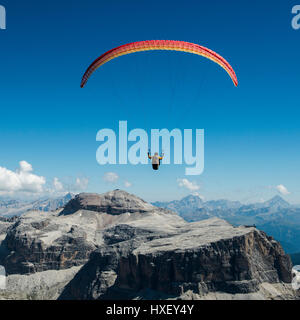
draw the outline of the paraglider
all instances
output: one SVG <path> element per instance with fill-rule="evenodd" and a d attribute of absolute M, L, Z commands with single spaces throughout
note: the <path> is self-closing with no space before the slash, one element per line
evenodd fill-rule
<path fill-rule="evenodd" d="M 185 52 L 190 53 L 204 57 L 220 65 L 229 75 L 235 86 L 238 86 L 238 81 L 234 70 L 231 66 L 222 56 L 207 48 L 196 44 L 183 41 L 163 40 L 151 40 L 147 41 L 142 41 L 125 44 L 110 50 L 103 54 L 90 65 L 84 74 L 81 81 L 81 89 L 85 86 L 91 75 L 100 67 L 106 63 L 118 57 L 132 53 L 153 50 L 164 50 Z M 186 175 L 198 175 L 202 173 L 204 168 L 204 131 L 196 128 L 196 137 L 199 137 L 199 145 L 196 140 L 196 157 L 185 154 L 184 158 L 190 166 L 195 163 L 195 167 L 191 168 L 186 168 Z M 110 129 L 102 131 L 101 129 L 97 135 L 97 141 L 104 141 L 105 136 L 111 136 L 111 139 L 100 146 L 97 152 L 97 160 L 100 165 L 108 163 L 116 164 L 116 152 L 106 152 L 106 149 L 113 149 L 116 144 L 115 141 L 116 137 Z M 144 145 L 142 153 L 140 149 L 140 156 L 136 156 L 136 146 L 131 146 L 135 152 L 129 152 L 128 158 L 133 160 L 131 163 L 135 164 L 148 162 L 148 159 L 152 160 L 152 166 L 153 170 L 158 170 L 164 155 L 159 156 L 157 152 L 152 156 L 148 152 L 148 158 L 146 156 L 146 142 L 142 144 L 143 137 L 148 135 L 140 135 L 141 139 L 138 143 L 139 149 Z M 119 157 L 120 163 L 127 164 L 127 155 L 122 153 L 127 147 L 127 143 Z M 178 156 L 176 152 L 176 164 L 182 163 L 182 149 L 179 149 Z M 170 152 L 167 152 L 163 162 L 169 161 Z M 189 129 L 185 130 L 186 135 L 191 137 L 191 130 Z M 173 129 L 177 136 L 182 134 Z M 164 134 L 169 130 L 162 130 Z M 187 148 L 189 153 L 191 148 Z M 175 154 L 175 146 L 174 148 L 174 156 Z M 151 130 L 151 133 L 156 130 Z M 198 152 L 200 157 L 197 157 Z M 170 140 L 170 133 L 168 137 Z M 153 148 L 157 150 L 158 148 Z M 175 163 L 175 155 L 174 160 Z"/>
<path fill-rule="evenodd" d="M 81 84 L 81 88 L 83 88 L 91 75 L 96 70 L 101 66 L 113 59 L 118 57 L 132 53 L 153 50 L 169 50 L 186 52 L 202 56 L 207 58 L 213 61 L 221 66 L 228 73 L 236 87 L 238 83 L 237 77 L 233 69 L 229 63 L 221 56 L 215 52 L 205 47 L 196 44 L 183 41 L 163 40 L 150 40 L 148 41 L 143 41 L 135 42 L 123 45 L 110 50 L 103 54 L 92 63 L 86 71 L 82 79 Z"/>
<path fill-rule="evenodd" d="M 148 151 L 148 157 L 151 161 L 152 159 L 152 166 L 153 170 L 158 170 L 162 159 L 163 159 L 164 155 L 163 154 L 160 156 L 159 157 L 158 152 L 154 152 L 156 153 L 152 156 L 150 155 L 150 151 Z"/>

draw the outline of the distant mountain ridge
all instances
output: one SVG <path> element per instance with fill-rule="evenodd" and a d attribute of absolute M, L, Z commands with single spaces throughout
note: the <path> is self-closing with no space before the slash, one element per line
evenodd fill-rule
<path fill-rule="evenodd" d="M 180 200 L 175 200 L 167 202 L 162 202 L 158 201 L 156 202 L 152 202 L 153 205 L 161 207 L 169 208 L 169 209 L 173 208 L 176 212 L 180 213 L 180 210 L 183 209 L 185 210 L 190 208 L 195 209 L 205 208 L 210 209 L 226 209 L 241 208 L 241 207 L 245 209 L 250 208 L 286 208 L 295 207 L 286 201 L 281 197 L 277 195 L 267 201 L 258 203 L 248 204 L 243 204 L 238 201 L 233 201 L 224 199 L 216 200 L 204 201 L 197 195 L 192 195 L 192 194 L 185 197 Z"/>
<path fill-rule="evenodd" d="M 278 195 L 265 202 L 263 203 L 266 205 L 272 207 L 279 207 L 283 208 L 286 207 L 291 207 L 291 205 L 281 197 Z"/>
<path fill-rule="evenodd" d="M 74 196 L 73 194 L 69 193 L 68 192 L 65 196 L 57 198 L 51 199 L 39 200 L 32 203 L 32 206 L 33 210 L 49 212 L 47 211 L 54 211 L 66 205 Z"/>
<path fill-rule="evenodd" d="M 172 210 L 178 213 L 181 217 L 190 222 L 204 220 L 209 218 L 216 217 L 226 220 L 234 225 L 255 225 L 260 229 L 270 234 L 281 242 L 286 251 L 291 252 L 300 252 L 300 206 L 292 205 L 278 195 L 267 201 L 259 203 L 247 204 L 243 204 L 237 201 L 222 200 L 202 201 L 198 196 L 190 195 L 180 200 L 165 202 L 155 202 L 151 204 Z"/>
<path fill-rule="evenodd" d="M 280 196 L 276 196 L 265 202 L 249 204 L 243 204 L 238 201 L 232 201 L 224 199 L 205 201 L 196 195 L 188 195 L 182 199 L 168 202 L 155 202 L 151 204 L 154 206 L 167 209 L 177 213 L 188 222 L 199 221 L 216 217 L 227 221 L 235 226 L 242 225 L 253 225 L 271 235 L 276 239 L 281 242 L 285 250 L 289 253 L 295 253 L 300 251 L 300 206 L 290 204 Z M 69 200 L 75 199 L 75 195 L 69 193 L 61 197 L 46 199 L 46 198 L 30 202 L 21 201 L 13 199 L 0 199 L 0 217 L 9 218 L 15 216 L 20 216 L 29 211 L 37 211 L 48 212 L 55 211 L 68 205 L 64 213 L 76 206 L 80 203 L 82 195 L 73 202 Z M 103 205 L 97 204 L 97 196 L 94 196 L 96 200 L 95 206 L 100 210 Z M 116 208 L 111 208 L 112 212 L 116 212 L 120 209 Z M 135 204 L 129 204 L 133 208 Z"/>
<path fill-rule="evenodd" d="M 74 196 L 74 194 L 68 193 L 65 195 L 60 197 L 52 198 L 46 198 L 29 202 L 28 201 L 14 200 L 0 200 L 0 216 L 9 217 L 15 216 L 19 216 L 31 210 L 36 211 L 41 211 L 45 212 L 54 211 L 66 205 Z"/>

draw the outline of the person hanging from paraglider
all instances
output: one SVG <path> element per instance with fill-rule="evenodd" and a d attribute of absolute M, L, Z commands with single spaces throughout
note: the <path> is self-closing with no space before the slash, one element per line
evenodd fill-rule
<path fill-rule="evenodd" d="M 161 163 L 162 158 L 163 160 L 164 154 L 162 153 L 160 157 L 158 153 L 159 152 L 155 152 L 153 156 L 151 156 L 150 151 L 149 149 L 148 153 L 148 157 L 151 161 L 152 159 L 152 166 L 153 170 L 158 170 Z"/>

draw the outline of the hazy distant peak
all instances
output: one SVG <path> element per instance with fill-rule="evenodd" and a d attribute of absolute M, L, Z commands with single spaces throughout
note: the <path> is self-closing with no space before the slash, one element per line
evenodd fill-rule
<path fill-rule="evenodd" d="M 270 207 L 275 207 L 273 206 L 280 207 L 289 207 L 290 205 L 289 203 L 280 196 L 278 195 L 275 196 L 269 200 L 264 203 L 266 205 Z"/>

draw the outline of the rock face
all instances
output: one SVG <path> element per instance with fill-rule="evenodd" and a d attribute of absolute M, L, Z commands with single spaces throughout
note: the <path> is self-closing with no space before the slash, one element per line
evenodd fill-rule
<path fill-rule="evenodd" d="M 164 297 L 175 298 L 190 292 L 199 296 L 218 291 L 233 294 L 241 293 L 245 294 L 259 291 L 260 284 L 269 283 L 291 282 L 291 262 L 277 242 L 254 228 L 234 228 L 226 222 L 219 219 L 212 219 L 195 223 L 185 224 L 175 229 L 165 226 L 142 228 L 136 223 L 113 227 L 105 232 L 106 243 L 100 248 L 93 252 L 89 261 L 66 287 L 60 298 L 65 299 L 122 299 L 145 298 L 151 291 L 152 297 Z M 118 235 L 118 239 L 112 239 L 110 235 Z"/>
<path fill-rule="evenodd" d="M 87 262 L 90 254 L 104 243 L 103 236 L 103 230 L 108 226 L 122 222 L 139 219 L 146 216 L 155 212 L 164 217 L 166 210 L 157 208 L 134 196 L 130 195 L 123 191 L 118 190 L 101 195 L 91 194 L 80 194 L 70 201 L 62 211 L 50 212 L 39 212 L 35 211 L 26 213 L 16 220 L 13 224 L 6 222 L 0 223 L 0 231 L 5 227 L 6 236 L 2 243 L 0 250 L 10 253 L 5 257 L 0 257 L 0 261 L 5 267 L 8 274 L 25 274 L 50 270 L 59 270 L 81 265 Z M 174 214 L 169 212 L 168 216 L 173 216 L 181 221 L 181 219 Z"/>
<path fill-rule="evenodd" d="M 9 300 L 56 300 L 60 295 L 64 288 L 72 279 L 78 271 L 79 271 L 80 267 L 73 267 L 68 269 L 58 270 L 49 270 L 26 275 L 12 274 L 14 275 L 8 275 L 6 281 L 6 289 L 2 291 L 0 289 L 0 299 Z"/>
<path fill-rule="evenodd" d="M 119 190 L 115 190 L 117 191 L 107 193 L 103 195 L 95 194 L 91 194 L 83 193 L 78 195 L 66 205 L 64 209 L 61 213 L 61 215 L 65 215 L 72 214 L 81 209 L 93 211 L 101 213 L 105 213 L 113 215 L 118 215 L 124 213 L 143 213 L 154 209 L 154 207 L 143 200 L 137 197 L 128 196 L 130 195 L 126 192 Z"/>
<path fill-rule="evenodd" d="M 248 204 L 243 204 L 236 201 L 221 200 L 213 201 L 201 201 L 197 195 L 191 195 L 182 199 L 168 202 L 158 202 L 152 203 L 156 206 L 169 209 L 176 212 L 188 222 L 198 221 L 216 217 L 223 219 L 235 225 L 254 225 L 259 229 L 271 235 L 281 243 L 286 252 L 291 253 L 298 253 L 300 246 L 300 205 L 291 205 L 280 196 L 276 196 L 269 200 L 264 202 Z"/>
<path fill-rule="evenodd" d="M 137 197 L 120 190 L 116 190 L 101 195 L 93 194 L 80 194 L 70 201 L 64 209 L 53 212 L 29 212 L 14 221 L 3 222 L 6 236 L 0 247 L 7 254 L 0 256 L 0 264 L 4 265 L 8 274 L 12 288 L 8 291 L 11 297 L 24 297 L 15 293 L 16 284 L 37 298 L 82 299 L 165 299 L 169 298 L 192 299 L 238 298 L 257 299 L 296 299 L 297 295 L 291 288 L 291 261 L 282 249 L 279 243 L 253 227 L 234 227 L 223 220 L 214 218 L 198 222 L 188 223 L 172 212 L 149 204 Z M 31 286 L 28 279 L 43 279 L 50 293 L 42 286 Z"/>
<path fill-rule="evenodd" d="M 0 217 L 0 237 L 6 235 L 8 229 L 16 220 L 17 219 L 9 218 Z"/>

